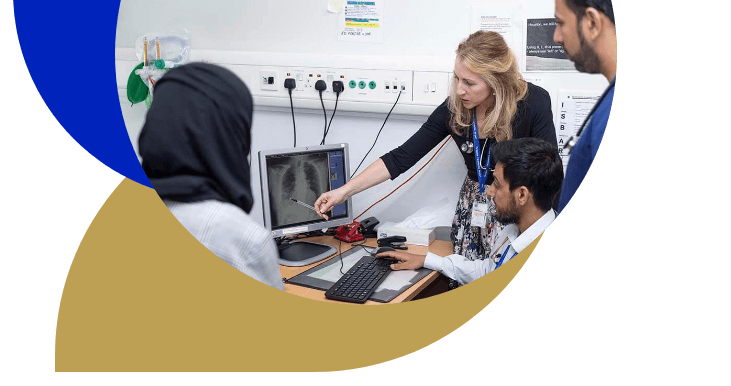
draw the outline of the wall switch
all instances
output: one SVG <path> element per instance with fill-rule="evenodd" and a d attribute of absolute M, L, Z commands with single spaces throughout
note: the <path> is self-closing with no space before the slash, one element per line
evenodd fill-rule
<path fill-rule="evenodd" d="M 422 90 L 419 92 L 413 94 L 413 102 L 436 104 L 444 100 L 448 95 L 451 74 L 444 72 L 422 72 L 414 71 L 413 86 L 414 90 Z"/>

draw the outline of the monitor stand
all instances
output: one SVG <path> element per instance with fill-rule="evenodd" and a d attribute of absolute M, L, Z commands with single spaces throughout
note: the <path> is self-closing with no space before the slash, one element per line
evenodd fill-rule
<path fill-rule="evenodd" d="M 308 265 L 319 261 L 337 252 L 334 247 L 327 245 L 303 241 L 279 245 L 279 264 L 283 265 L 296 267 Z"/>

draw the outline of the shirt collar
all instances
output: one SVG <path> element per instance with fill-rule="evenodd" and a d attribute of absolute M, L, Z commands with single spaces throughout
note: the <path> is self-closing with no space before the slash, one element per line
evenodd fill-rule
<path fill-rule="evenodd" d="M 515 232 L 510 232 L 508 236 L 510 239 L 511 245 L 516 252 L 520 252 L 536 239 L 551 223 L 555 218 L 555 213 L 552 209 L 548 211 L 539 219 L 529 227 L 526 231 L 519 235 Z M 516 226 L 515 225 L 517 231 L 517 224 Z"/>

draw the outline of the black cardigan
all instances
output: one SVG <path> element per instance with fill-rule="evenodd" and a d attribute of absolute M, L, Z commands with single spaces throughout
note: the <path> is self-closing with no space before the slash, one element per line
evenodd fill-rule
<path fill-rule="evenodd" d="M 472 142 L 472 135 L 466 137 L 453 132 L 450 126 L 451 114 L 448 107 L 448 98 L 431 115 L 418 131 L 402 145 L 381 157 L 387 168 L 392 180 L 410 168 L 447 136 L 451 135 L 458 147 L 466 141 Z M 541 138 L 557 147 L 557 142 L 550 97 L 547 91 L 538 86 L 528 83 L 528 90 L 524 99 L 518 101 L 516 114 L 512 123 L 513 129 L 513 138 L 532 137 Z M 477 174 L 474 153 L 469 154 L 461 152 L 466 164 L 469 178 L 477 182 Z M 491 184 L 494 178 L 490 172 L 486 184 Z M 481 139 L 481 149 L 485 149 L 485 140 Z M 488 138 L 491 143 L 495 142 L 493 138 Z"/>

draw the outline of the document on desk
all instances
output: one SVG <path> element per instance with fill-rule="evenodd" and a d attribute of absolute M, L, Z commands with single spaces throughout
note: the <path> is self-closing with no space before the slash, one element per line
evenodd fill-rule
<path fill-rule="evenodd" d="M 431 270 L 424 268 L 417 270 L 391 271 L 387 277 L 376 289 L 369 299 L 380 302 L 389 302 L 430 273 Z M 341 270 L 341 259 L 336 257 L 297 275 L 288 280 L 288 283 L 326 291 L 328 289 L 342 277 Z M 342 272 L 347 272 L 357 262 L 363 257 L 370 254 L 363 247 L 355 247 L 348 251 L 342 253 Z"/>
<path fill-rule="evenodd" d="M 416 281 L 412 282 L 412 279 L 418 275 L 417 271 L 410 270 L 406 271 L 391 271 L 385 280 L 376 288 L 375 293 L 393 291 L 397 291 L 403 288 L 407 288 Z M 310 274 L 310 277 L 316 278 L 335 283 L 343 276 L 340 272 L 341 268 L 340 264 L 333 264 Z M 363 257 L 369 254 L 364 251 L 360 253 L 355 253 L 343 258 L 343 264 L 342 271 L 346 272 L 350 269 Z"/>
<path fill-rule="evenodd" d="M 313 272 L 308 276 L 335 283 L 343 276 L 340 272 L 341 268 L 341 264 L 332 264 L 327 267 Z M 354 266 L 363 256 L 367 255 L 364 250 L 362 253 L 353 253 L 346 257 L 343 257 L 343 262 L 342 271 L 346 272 Z"/>
<path fill-rule="evenodd" d="M 404 284 L 409 283 L 414 277 L 418 275 L 418 271 L 408 270 L 402 271 L 391 271 L 387 277 L 377 288 L 375 292 L 386 290 L 397 290 L 404 286 Z"/>

